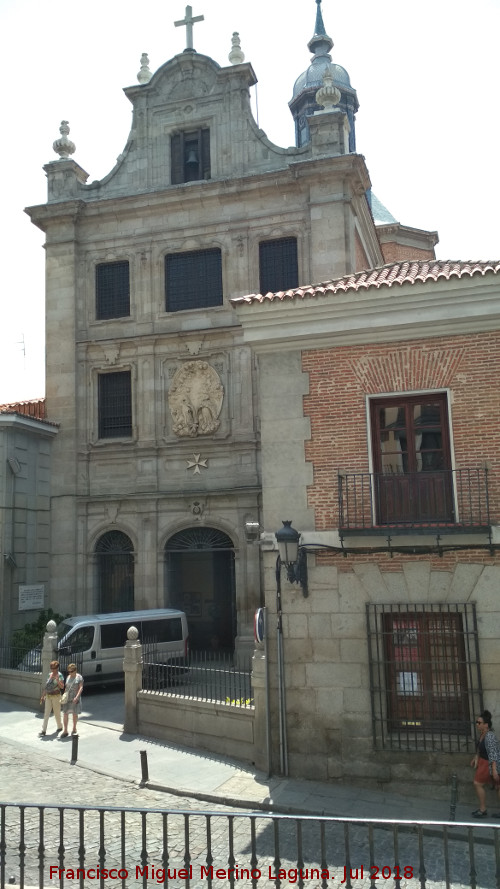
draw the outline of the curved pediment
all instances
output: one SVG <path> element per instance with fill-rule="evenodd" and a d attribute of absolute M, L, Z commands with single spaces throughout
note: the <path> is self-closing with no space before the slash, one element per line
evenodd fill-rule
<path fill-rule="evenodd" d="M 195 99 L 204 97 L 212 91 L 216 83 L 220 65 L 207 56 L 194 52 L 187 52 L 178 55 L 167 61 L 157 70 L 148 83 L 126 89 L 125 92 L 134 104 L 140 94 L 147 94 L 148 104 L 157 104 L 158 100 Z"/>

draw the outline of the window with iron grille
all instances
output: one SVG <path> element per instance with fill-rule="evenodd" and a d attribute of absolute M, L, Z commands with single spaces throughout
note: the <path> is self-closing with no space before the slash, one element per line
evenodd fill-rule
<path fill-rule="evenodd" d="M 96 319 L 101 320 L 130 316 L 130 295 L 129 264 L 128 260 L 109 263 L 103 263 L 96 266 Z"/>
<path fill-rule="evenodd" d="M 367 617 L 374 748 L 416 751 L 466 751 L 474 749 L 474 717 L 483 707 L 475 605 L 471 603 L 457 604 L 391 605 L 367 604 Z"/>
<path fill-rule="evenodd" d="M 210 132 L 208 128 L 200 128 L 193 131 L 178 133 L 171 136 L 171 184 L 179 184 L 193 181 L 210 179 Z"/>
<path fill-rule="evenodd" d="M 264 294 L 291 289 L 298 286 L 298 273 L 297 240 L 294 236 L 268 241 L 262 241 L 259 246 L 260 293 Z"/>
<path fill-rule="evenodd" d="M 107 438 L 128 437 L 132 436 L 131 381 L 131 375 L 130 370 L 110 373 L 100 374 L 98 381 L 98 430 L 99 438 Z"/>
<path fill-rule="evenodd" d="M 166 311 L 173 312 L 191 309 L 212 307 L 222 305 L 223 301 L 222 278 L 222 257 L 220 248 L 186 252 L 166 255 L 165 263 Z"/>

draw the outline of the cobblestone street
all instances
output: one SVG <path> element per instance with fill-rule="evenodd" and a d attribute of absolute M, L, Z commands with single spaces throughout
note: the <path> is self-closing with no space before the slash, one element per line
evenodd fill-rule
<path fill-rule="evenodd" d="M 44 848 L 44 885 L 59 885 L 59 866 L 65 866 L 65 886 L 79 885 L 76 874 L 77 867 L 114 869 L 102 882 L 96 871 L 86 875 L 83 885 L 157 885 L 164 882 L 175 889 L 182 886 L 251 887 L 253 876 L 256 887 L 302 885 L 309 889 L 323 886 L 345 886 L 360 887 L 393 886 L 399 876 L 399 886 L 413 889 L 424 884 L 432 889 L 446 885 L 443 838 L 439 833 L 418 833 L 414 828 L 397 831 L 339 822 L 321 822 L 320 818 L 300 819 L 290 816 L 278 821 L 261 813 L 249 814 L 154 790 L 58 762 L 37 752 L 24 752 L 0 740 L 0 782 L 2 803 L 34 804 L 22 809 L 22 830 L 18 808 L 3 807 L 6 847 L 5 881 L 21 879 L 20 850 L 23 846 L 24 882 L 27 886 L 39 885 L 38 852 L 41 844 Z M 450 828 L 448 842 L 449 886 L 469 886 L 473 881 L 482 889 L 496 886 L 492 828 L 475 828 L 474 858 L 470 857 L 466 828 Z M 61 809 L 67 806 L 106 806 L 104 814 Z M 112 811 L 132 808 L 144 811 Z M 298 866 L 303 872 L 303 881 L 297 873 Z M 455 830 L 460 838 L 453 840 Z"/>

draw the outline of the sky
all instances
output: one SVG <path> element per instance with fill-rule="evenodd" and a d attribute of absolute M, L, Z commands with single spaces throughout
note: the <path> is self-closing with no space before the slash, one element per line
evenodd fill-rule
<path fill-rule="evenodd" d="M 375 193 L 401 224 L 439 232 L 438 259 L 500 259 L 500 178 L 499 173 L 500 143 L 498 37 L 500 30 L 500 0 L 406 0 L 322 0 L 324 27 L 334 42 L 332 60 L 346 68 L 361 104 L 356 119 L 357 151 L 365 157 Z M 0 404 L 44 396 L 44 237 L 22 210 L 46 202 L 46 180 L 43 165 L 58 158 L 52 149 L 62 119 L 68 120 L 76 150 L 73 157 L 89 174 L 89 182 L 103 178 L 114 165 L 128 138 L 132 107 L 122 88 L 137 84 L 141 53 L 148 52 L 152 72 L 185 48 L 185 28 L 174 28 L 174 21 L 184 18 L 186 0 L 86 0 L 85 5 L 49 0 L 0 0 L 0 54 L 4 83 L 0 161 L 3 172 L 0 248 Z M 251 63 L 258 80 L 251 99 L 260 126 L 271 140 L 283 148 L 294 144 L 293 122 L 288 107 L 295 79 L 307 68 L 311 57 L 307 45 L 314 32 L 316 0 L 191 0 L 194 15 L 204 15 L 204 21 L 194 25 L 194 49 L 227 66 L 233 31 L 238 31 L 246 61 Z"/>

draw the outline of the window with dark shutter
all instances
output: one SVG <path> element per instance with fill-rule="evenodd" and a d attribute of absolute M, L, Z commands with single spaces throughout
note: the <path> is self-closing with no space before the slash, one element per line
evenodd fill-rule
<path fill-rule="evenodd" d="M 208 128 L 201 128 L 196 130 L 174 134 L 171 138 L 171 184 L 179 184 L 194 181 L 210 179 L 210 132 Z"/>
<path fill-rule="evenodd" d="M 96 319 L 101 320 L 130 316 L 130 297 L 129 264 L 128 260 L 109 263 L 103 263 L 96 266 Z"/>
<path fill-rule="evenodd" d="M 259 246 L 260 293 L 264 294 L 291 289 L 298 286 L 298 273 L 297 240 L 293 237 L 261 242 Z"/>
<path fill-rule="evenodd" d="M 165 263 L 166 311 L 173 312 L 190 309 L 213 307 L 223 304 L 222 275 L 222 260 L 220 248 L 166 255 Z"/>
<path fill-rule="evenodd" d="M 98 428 L 99 438 L 107 438 L 128 437 L 132 436 L 131 381 L 131 371 L 121 371 L 119 372 L 100 374 L 98 382 Z"/>

